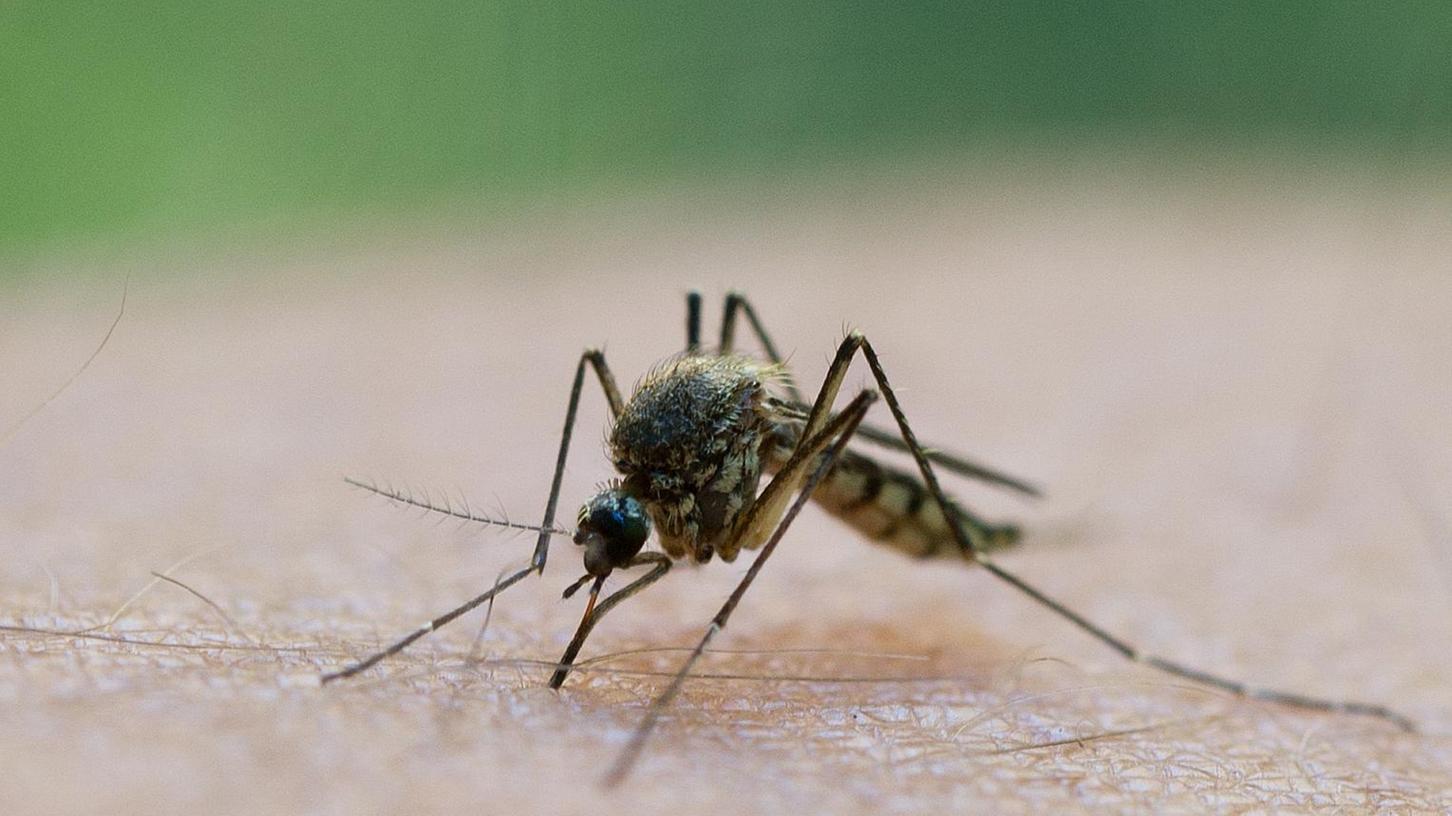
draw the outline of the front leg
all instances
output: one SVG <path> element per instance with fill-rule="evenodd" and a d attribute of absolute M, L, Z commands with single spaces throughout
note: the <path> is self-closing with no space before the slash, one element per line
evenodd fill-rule
<path fill-rule="evenodd" d="M 556 689 L 561 687 L 573 666 L 574 662 L 586 639 L 600 619 L 618 604 L 662 578 L 672 565 L 671 559 L 662 553 L 646 552 L 638 555 L 626 564 L 625 568 L 649 564 L 653 565 L 650 571 L 611 595 L 598 605 L 594 605 L 594 599 L 603 583 L 603 578 L 598 580 L 592 590 L 590 603 L 576 633 L 559 661 L 556 669 L 549 682 L 550 687 Z"/>
<path fill-rule="evenodd" d="M 597 349 L 587 349 L 580 357 L 572 383 L 561 440 L 541 528 L 530 566 L 542 574 L 545 565 L 566 462 L 577 414 L 587 364 L 594 370 L 607 399 L 613 417 L 618 417 L 623 410 L 624 404 L 618 387 L 601 351 Z"/>

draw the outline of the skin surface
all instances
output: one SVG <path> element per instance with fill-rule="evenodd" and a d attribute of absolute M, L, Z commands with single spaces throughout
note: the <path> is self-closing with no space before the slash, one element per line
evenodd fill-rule
<path fill-rule="evenodd" d="M 304 250 L 121 261 L 82 283 L 5 284 L 0 418 L 21 415 L 84 357 L 111 316 L 123 271 L 134 272 L 126 320 L 93 368 L 0 452 L 0 621 L 56 631 L 98 626 L 88 638 L 0 632 L 0 811 L 25 812 L 481 812 L 494 813 L 867 812 L 1440 812 L 1452 806 L 1452 457 L 1445 424 L 1452 411 L 1449 188 L 1341 177 L 1294 178 L 1257 171 L 1127 179 L 1111 168 L 1086 168 L 1049 180 L 983 174 L 767 193 L 749 200 L 689 193 L 537 212 L 506 224 L 412 229 Z M 534 538 L 439 524 L 342 484 L 343 474 L 397 484 L 528 522 L 541 516 L 572 368 L 585 345 L 602 345 L 623 388 L 684 342 L 684 291 L 703 289 L 709 339 L 726 289 L 747 291 L 809 393 L 848 324 L 873 340 L 921 438 L 1044 484 L 1048 498 L 1029 503 L 950 477 L 952 492 L 991 518 L 1021 522 L 1026 540 L 999 562 L 1145 650 L 1267 686 L 1389 704 L 1417 719 L 1423 733 L 1405 735 L 1380 722 L 1242 702 L 1132 666 L 989 576 L 950 562 L 917 562 L 871 543 L 808 507 L 714 646 L 758 652 L 709 654 L 664 720 L 629 783 L 608 793 L 594 785 L 682 653 L 635 654 L 584 666 L 556 693 L 544 681 L 583 606 L 558 594 L 581 573 L 578 550 L 557 537 L 546 572 L 504 593 L 479 644 L 477 612 L 364 676 L 319 689 L 315 679 L 475 594 L 530 556 Z M 678 570 L 606 618 L 581 655 L 693 643 L 754 555 Z M 604 400 L 589 384 L 560 503 L 564 521 L 605 477 Z M 859 363 L 843 394 L 868 382 Z"/>

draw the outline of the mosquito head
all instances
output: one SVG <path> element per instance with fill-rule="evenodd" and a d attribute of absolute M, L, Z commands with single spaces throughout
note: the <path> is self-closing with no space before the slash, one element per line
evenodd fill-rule
<path fill-rule="evenodd" d="M 574 538 L 575 543 L 584 547 L 584 564 L 588 574 L 602 576 L 616 568 L 625 566 L 642 548 L 650 533 L 651 525 L 645 507 L 636 497 L 618 488 L 609 488 L 592 497 L 581 509 Z"/>

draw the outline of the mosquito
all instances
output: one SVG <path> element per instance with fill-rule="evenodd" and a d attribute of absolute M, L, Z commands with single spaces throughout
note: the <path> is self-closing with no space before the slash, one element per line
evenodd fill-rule
<path fill-rule="evenodd" d="M 1411 732 L 1411 720 L 1382 705 L 1331 700 L 1251 686 L 1140 651 L 998 565 L 991 554 L 1018 542 L 1019 528 L 982 519 L 945 493 L 937 477 L 938 468 L 1030 496 L 1039 496 L 1036 486 L 959 456 L 920 445 L 870 341 L 854 331 L 841 342 L 816 398 L 808 404 L 789 376 L 784 361 L 750 303 L 738 292 L 726 296 L 718 349 L 713 353 L 701 348 L 701 295 L 687 294 L 686 348 L 656 366 L 625 401 L 601 350 L 587 349 L 577 363 L 543 521 L 538 526 L 499 520 L 349 478 L 348 482 L 393 500 L 462 519 L 538 532 L 531 564 L 498 580 L 491 589 L 429 622 L 371 657 L 322 676 L 323 683 L 359 674 L 486 602 L 533 573 L 543 573 L 553 535 L 567 535 L 581 548 L 585 574 L 564 589 L 566 599 L 589 585 L 583 617 L 548 684 L 560 688 L 590 633 L 609 611 L 665 576 L 675 562 L 733 561 L 746 549 L 760 552 L 665 689 L 656 697 L 603 781 L 612 786 L 625 779 L 661 718 L 711 641 L 721 632 L 800 510 L 810 499 L 873 540 L 918 558 L 947 557 L 978 565 L 1131 661 L 1238 696 L 1308 709 L 1379 717 Z M 619 475 L 583 504 L 572 531 L 555 527 L 558 498 L 587 370 L 594 370 L 613 418 L 606 448 Z M 865 359 L 877 387 L 861 390 L 839 410 L 834 410 L 849 366 L 858 355 Z M 917 473 L 893 467 L 846 446 L 857 439 L 911 454 Z M 765 360 L 733 350 L 738 318 L 743 315 L 765 352 Z M 867 410 L 881 398 L 894 421 L 891 430 L 863 423 Z M 645 568 L 645 572 L 601 600 L 606 581 L 617 571 Z M 661 551 L 644 550 L 653 531 Z"/>

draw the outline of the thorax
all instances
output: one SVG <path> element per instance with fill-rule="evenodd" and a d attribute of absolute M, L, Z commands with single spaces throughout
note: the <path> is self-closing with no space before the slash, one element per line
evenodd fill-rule
<path fill-rule="evenodd" d="M 768 401 L 768 385 L 781 376 L 779 368 L 747 357 L 690 354 L 667 359 L 641 381 L 611 430 L 608 444 L 613 463 L 624 478 L 624 486 L 647 505 L 665 551 L 674 559 L 689 556 L 698 562 L 708 560 L 728 538 L 735 523 L 754 500 L 763 467 L 763 448 L 769 445 L 776 426 Z M 735 557 L 734 551 L 720 550 L 725 558 Z"/>

